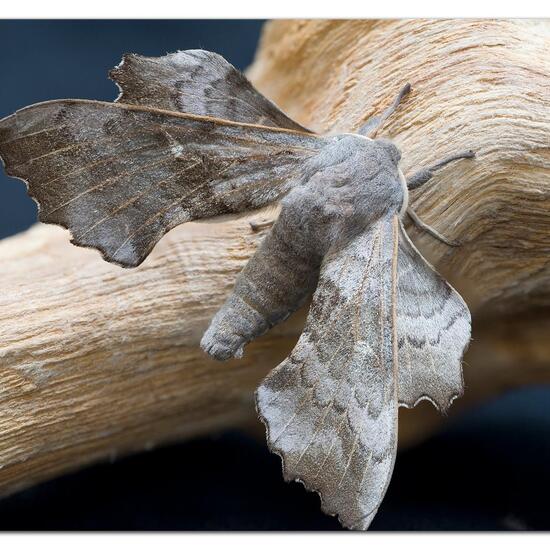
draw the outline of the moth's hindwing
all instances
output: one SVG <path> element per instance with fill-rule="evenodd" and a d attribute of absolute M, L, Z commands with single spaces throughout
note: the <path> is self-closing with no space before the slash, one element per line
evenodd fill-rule
<path fill-rule="evenodd" d="M 133 54 L 125 55 L 121 63 L 110 72 L 110 76 L 122 90 L 118 102 L 141 105 L 247 123 L 305 131 L 307 130 L 284 114 L 278 107 L 257 91 L 244 75 L 217 53 L 201 50 L 185 50 L 159 57 L 145 57 Z"/>
<path fill-rule="evenodd" d="M 282 457 L 285 480 L 302 480 L 308 489 L 317 491 L 321 495 L 323 511 L 338 515 L 341 522 L 348 528 L 366 529 L 380 505 L 392 473 L 396 451 L 397 431 L 396 344 L 394 336 L 397 247 L 397 217 L 387 216 L 339 250 L 330 252 L 323 261 L 319 280 L 304 331 L 290 356 L 271 372 L 257 390 L 257 409 L 267 428 L 270 448 Z"/>
<path fill-rule="evenodd" d="M 412 408 L 419 400 L 428 399 L 442 410 L 446 410 L 454 399 L 463 393 L 462 357 L 470 339 L 470 313 L 462 298 L 426 261 L 414 247 L 400 222 L 399 233 L 397 305 L 398 362 L 399 366 L 399 404 Z"/>

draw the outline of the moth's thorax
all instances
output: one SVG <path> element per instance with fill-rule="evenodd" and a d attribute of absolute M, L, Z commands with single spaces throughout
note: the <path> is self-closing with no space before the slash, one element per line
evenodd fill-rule
<path fill-rule="evenodd" d="M 344 134 L 329 138 L 326 145 L 306 164 L 302 179 L 302 184 L 293 189 L 282 203 L 288 211 L 289 223 L 293 223 L 312 240 L 325 243 L 344 236 L 359 232 L 387 213 L 398 213 L 406 202 L 406 186 L 398 166 L 401 155 L 396 146 L 388 140 L 373 140 L 354 134 Z"/>

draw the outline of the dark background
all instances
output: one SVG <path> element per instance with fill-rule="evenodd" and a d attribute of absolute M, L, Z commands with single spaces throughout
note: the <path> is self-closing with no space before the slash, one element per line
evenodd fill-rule
<path fill-rule="evenodd" d="M 279 459 L 267 451 L 264 443 L 241 433 L 228 432 L 103 464 L 51 481 L 0 501 L 0 529 L 5 530 L 135 530 L 282 530 L 339 529 L 338 521 L 320 513 L 318 496 L 306 492 L 301 485 L 283 483 Z M 549 529 L 550 523 L 547 496 L 550 486 L 550 389 L 542 387 L 517 390 L 449 422 L 445 431 L 413 449 L 399 453 L 391 485 L 371 530 L 498 530 Z M 117 88 L 106 76 L 108 70 L 119 62 L 124 52 L 155 56 L 182 49 L 203 48 L 220 53 L 239 68 L 244 68 L 252 61 L 262 23 L 254 20 L 157 21 L 0 21 L 0 118 L 34 102 L 60 98 L 85 98 L 112 101 L 117 95 Z M 19 232 L 35 222 L 35 203 L 26 197 L 23 183 L 0 174 L 0 238 Z"/>

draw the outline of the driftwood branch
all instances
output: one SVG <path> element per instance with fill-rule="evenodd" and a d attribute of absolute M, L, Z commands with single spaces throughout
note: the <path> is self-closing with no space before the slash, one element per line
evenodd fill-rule
<path fill-rule="evenodd" d="M 412 229 L 410 233 L 421 250 L 463 295 L 474 313 L 474 338 L 465 367 L 466 395 L 451 408 L 451 412 L 520 384 L 550 382 L 550 65 L 550 24 L 546 22 L 456 20 L 450 21 L 278 21 L 267 26 L 250 76 L 260 89 L 303 124 L 319 131 L 352 132 L 370 115 L 381 112 L 404 82 L 411 81 L 413 93 L 379 134 L 392 137 L 403 150 L 403 169 L 406 174 L 457 151 L 472 148 L 479 154 L 476 160 L 458 162 L 442 170 L 428 186 L 413 194 L 412 202 L 420 216 L 447 236 L 464 244 L 451 249 Z M 248 222 L 276 216 L 275 207 L 259 212 L 181 226 L 165 237 L 142 267 L 128 271 L 104 263 L 97 252 L 71 247 L 66 230 L 40 225 L 0 243 L 1 282 L 0 305 L 0 494 L 4 494 L 91 462 L 229 426 L 254 424 L 253 390 L 264 375 L 290 351 L 303 323 L 304 311 L 248 347 L 244 359 L 219 364 L 208 359 L 197 346 L 204 328 L 231 288 L 237 274 L 266 231 L 253 232 Z M 443 420 L 426 404 L 401 414 L 400 439 L 406 444 L 428 434 Z"/>

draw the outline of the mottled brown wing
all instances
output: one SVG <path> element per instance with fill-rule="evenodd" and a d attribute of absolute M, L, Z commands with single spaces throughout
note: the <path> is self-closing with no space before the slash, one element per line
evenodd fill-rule
<path fill-rule="evenodd" d="M 438 409 L 446 410 L 455 398 L 463 393 L 462 357 L 470 339 L 470 313 L 462 298 L 426 261 L 414 246 L 400 223 L 398 257 L 397 320 L 399 379 L 399 404 L 408 407 L 414 407 L 417 402 L 423 399 L 431 401 Z"/>
<path fill-rule="evenodd" d="M 181 112 L 220 118 L 240 122 L 305 131 L 307 130 L 284 114 L 278 107 L 257 91 L 244 75 L 222 57 L 212 52 L 201 50 L 185 50 L 159 57 L 145 57 L 134 54 L 125 55 L 121 63 L 110 72 L 110 76 L 117 84 L 121 91 L 118 101 L 128 104 L 134 104 Z"/>
<path fill-rule="evenodd" d="M 397 218 L 388 216 L 340 250 L 331 252 L 323 262 L 318 287 L 315 293 L 304 331 L 290 356 L 269 374 L 258 389 L 256 398 L 258 411 L 267 428 L 269 447 L 282 457 L 285 480 L 301 480 L 308 489 L 317 491 L 321 497 L 323 510 L 328 514 L 337 514 L 344 527 L 366 530 L 380 505 L 391 477 L 396 453 L 397 429 L 396 343 L 394 337 L 395 291 L 397 252 Z"/>
<path fill-rule="evenodd" d="M 106 260 L 128 268 L 139 265 L 168 230 L 186 221 L 263 206 L 281 197 L 301 174 L 300 165 L 321 146 L 324 138 L 292 131 L 242 124 L 136 106 L 81 100 L 65 100 L 41 103 L 23 109 L 0 121 L 0 154 L 8 174 L 27 182 L 29 193 L 40 205 L 40 221 L 62 225 L 71 230 L 74 244 L 99 249 Z"/>

